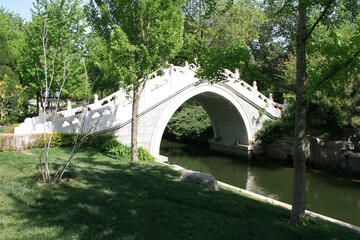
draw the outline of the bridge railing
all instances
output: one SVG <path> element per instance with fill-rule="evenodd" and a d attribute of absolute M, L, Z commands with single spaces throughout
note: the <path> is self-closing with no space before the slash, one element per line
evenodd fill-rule
<path fill-rule="evenodd" d="M 257 82 L 255 81 L 253 82 L 253 86 L 244 81 L 240 79 L 239 72 L 237 69 L 234 73 L 228 70 L 225 70 L 225 74 L 228 76 L 226 84 L 234 89 L 247 100 L 252 102 L 256 107 L 264 110 L 273 116 L 280 117 L 284 106 L 281 104 L 274 102 L 273 98 L 271 92 L 268 97 L 267 97 L 258 91 Z"/>
<path fill-rule="evenodd" d="M 58 112 L 58 117 L 55 123 L 45 123 L 53 126 L 56 131 L 69 132 L 73 132 L 78 128 L 81 121 L 81 116 L 85 116 L 83 111 L 86 111 L 86 119 L 90 125 L 95 123 L 100 115 L 102 120 L 97 129 L 109 127 L 123 123 L 131 118 L 131 114 L 132 108 L 131 103 L 132 101 L 123 90 L 119 90 L 100 100 L 95 93 L 93 103 L 89 104 L 84 103 L 85 109 L 82 107 L 72 108 L 70 100 L 68 101 L 66 110 Z M 153 73 L 148 76 L 148 80 L 146 88 L 142 91 L 140 101 L 139 112 L 145 111 L 159 102 L 163 101 L 164 97 L 173 95 L 185 88 L 191 86 L 195 86 L 198 82 L 196 75 L 197 68 L 194 64 L 189 65 L 187 63 L 185 67 L 172 66 Z M 234 89 L 245 100 L 257 107 L 262 109 L 273 116 L 281 117 L 281 113 L 282 105 L 274 102 L 271 94 L 267 97 L 258 91 L 256 81 L 251 85 L 240 79 L 239 71 L 232 72 L 226 69 L 225 73 L 228 77 L 226 85 Z M 42 113 L 38 116 L 30 119 L 26 119 L 24 123 L 15 129 L 15 133 L 40 133 L 45 131 L 43 125 L 45 121 Z"/>

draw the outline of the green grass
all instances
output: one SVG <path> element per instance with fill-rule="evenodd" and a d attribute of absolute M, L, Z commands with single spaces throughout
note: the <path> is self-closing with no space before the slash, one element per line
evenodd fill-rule
<path fill-rule="evenodd" d="M 133 164 L 126 160 L 116 160 L 103 155 L 91 149 L 81 149 L 74 159 L 66 176 L 70 181 L 54 185 L 39 184 L 36 180 L 39 176 L 36 166 L 38 162 L 37 156 L 31 156 L 18 152 L 0 153 L 0 239 L 159 239 L 322 239 L 360 239 L 360 235 L 349 229 L 319 220 L 307 219 L 305 226 L 292 226 L 287 223 L 290 214 L 287 210 L 255 200 L 223 188 L 216 192 L 209 188 L 178 182 L 180 173 L 153 162 Z M 56 165 L 64 159 L 68 150 L 64 149 L 56 149 L 51 152 L 52 161 Z M 33 148 L 32 152 L 38 154 L 41 150 Z"/>

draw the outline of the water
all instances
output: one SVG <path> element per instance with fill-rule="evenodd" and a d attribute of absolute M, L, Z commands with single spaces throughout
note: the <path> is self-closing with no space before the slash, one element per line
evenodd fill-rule
<path fill-rule="evenodd" d="M 182 166 L 187 169 L 195 170 L 209 173 L 215 176 L 218 180 L 289 204 L 292 202 L 292 183 L 293 171 L 292 167 L 281 163 L 266 161 L 266 159 L 250 159 L 246 156 L 242 157 L 232 156 L 215 153 L 205 147 L 183 144 L 163 139 L 161 145 L 161 155 L 168 156 L 170 164 L 176 164 Z M 360 227 L 360 181 L 356 180 L 340 178 L 318 171 L 308 170 L 306 174 L 307 184 L 307 209 L 314 212 L 350 223 Z"/>

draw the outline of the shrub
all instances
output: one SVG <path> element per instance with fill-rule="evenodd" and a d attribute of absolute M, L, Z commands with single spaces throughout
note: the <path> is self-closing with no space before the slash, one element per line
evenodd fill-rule
<path fill-rule="evenodd" d="M 138 148 L 138 156 L 140 161 L 151 161 L 155 160 L 155 156 L 154 158 L 147 150 L 142 147 Z"/>
<path fill-rule="evenodd" d="M 270 120 L 266 120 L 263 124 L 262 128 L 256 133 L 255 138 L 256 140 L 260 140 L 264 143 L 269 143 L 273 142 L 274 139 L 278 139 L 285 136 L 292 136 L 293 134 L 293 122 L 291 118 L 284 116 L 284 117 L 280 119 Z"/>
<path fill-rule="evenodd" d="M 118 145 L 120 144 L 114 139 L 112 139 L 110 140 L 105 141 L 99 145 L 99 147 L 100 151 L 105 152 L 111 151 L 109 150 L 113 148 L 114 148 Z"/>
<path fill-rule="evenodd" d="M 105 152 L 112 156 L 118 158 L 118 157 L 131 158 L 131 149 L 130 147 L 119 144 L 115 145 L 110 148 Z"/>
<path fill-rule="evenodd" d="M 193 100 L 190 100 L 184 104 L 177 110 L 169 121 L 167 125 L 166 133 L 174 137 L 178 140 L 188 140 L 188 139 L 192 140 L 199 139 L 206 134 L 212 130 L 211 125 L 211 121 L 209 117 L 203 107 Z"/>
<path fill-rule="evenodd" d="M 111 139 L 106 141 L 100 146 L 100 150 L 106 153 L 115 158 L 131 158 L 131 147 L 122 145 L 115 140 Z M 140 161 L 150 161 L 156 159 L 152 156 L 151 156 L 149 152 L 144 149 L 145 148 L 140 147 L 139 149 L 138 147 L 138 156 Z"/>
<path fill-rule="evenodd" d="M 57 146 L 66 147 L 72 147 L 75 142 L 76 136 L 76 134 L 72 133 L 62 133 L 57 132 L 53 133 L 53 141 L 52 139 L 51 147 L 59 147 Z M 88 135 L 84 141 L 82 145 L 83 146 L 93 147 L 98 148 L 105 142 L 109 140 L 113 139 L 116 137 L 112 134 L 101 134 L 97 135 Z M 44 141 L 43 137 L 40 141 L 40 146 L 43 146 L 44 142 Z M 83 134 L 78 137 L 83 137 Z M 46 135 L 49 137 L 50 135 L 51 134 Z"/>
<path fill-rule="evenodd" d="M 14 128 L 20 125 L 20 123 L 16 123 L 14 124 L 5 124 L 4 126 L 0 126 L 0 133 L 14 133 Z"/>

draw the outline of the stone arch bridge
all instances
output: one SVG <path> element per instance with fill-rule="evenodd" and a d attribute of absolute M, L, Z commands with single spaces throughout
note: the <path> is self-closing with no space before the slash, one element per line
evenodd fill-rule
<path fill-rule="evenodd" d="M 185 102 L 191 98 L 195 99 L 205 110 L 211 119 L 214 135 L 209 141 L 211 148 L 215 150 L 236 153 L 243 150 L 251 150 L 251 145 L 254 140 L 254 135 L 262 126 L 264 120 L 281 117 L 281 105 L 274 102 L 271 96 L 267 97 L 259 92 L 255 81 L 252 86 L 240 80 L 238 72 L 234 73 L 227 70 L 225 72 L 228 81 L 224 83 L 199 83 L 196 77 L 196 67 L 192 65 L 187 65 L 183 67 L 172 66 L 163 70 L 161 76 L 156 73 L 151 74 L 150 79 L 142 92 L 139 107 L 138 144 L 144 147 L 154 156 L 158 156 L 162 135 L 169 120 L 176 110 Z M 95 95 L 94 103 L 87 105 L 87 108 L 71 108 L 71 103 L 68 102 L 67 110 L 58 112 L 59 116 L 55 122 L 45 122 L 42 114 L 36 117 L 26 119 L 19 127 L 15 128 L 15 134 L 24 134 L 43 133 L 53 128 L 55 132 L 77 132 L 83 119 L 85 131 L 91 130 L 94 134 L 103 133 L 113 133 L 119 142 L 126 145 L 130 145 L 131 127 L 131 116 L 132 106 L 131 101 L 123 91 L 121 89 L 101 100 Z"/>

